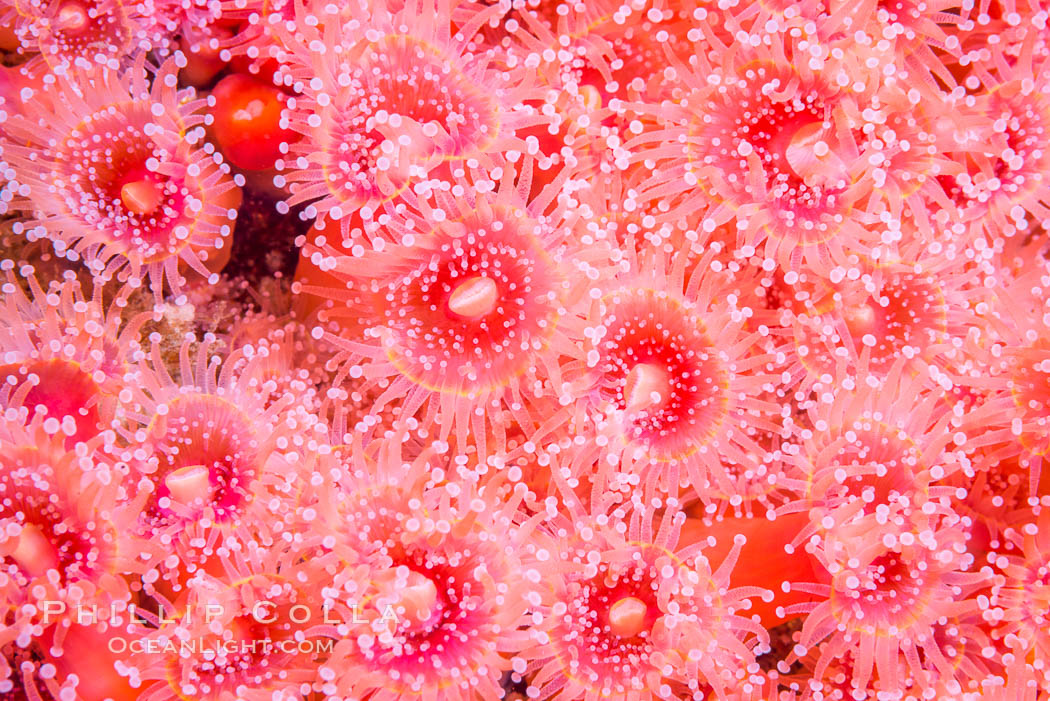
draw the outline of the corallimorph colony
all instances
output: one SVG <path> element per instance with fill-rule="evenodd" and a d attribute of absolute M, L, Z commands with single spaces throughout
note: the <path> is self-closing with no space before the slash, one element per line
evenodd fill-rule
<path fill-rule="evenodd" d="M 1033 701 L 1050 698 L 1050 22 L 1041 0 L 0 0 L 0 701 L 897 701 Z"/>

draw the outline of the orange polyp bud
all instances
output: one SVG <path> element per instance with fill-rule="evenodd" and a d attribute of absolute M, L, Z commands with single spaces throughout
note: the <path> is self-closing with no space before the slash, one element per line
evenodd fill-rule
<path fill-rule="evenodd" d="M 13 27 L 9 26 L 0 27 L 0 50 L 9 51 L 15 51 L 19 47 L 20 43 Z"/>
<path fill-rule="evenodd" d="M 250 123 L 264 114 L 266 106 L 261 99 L 253 99 L 232 113 L 232 122 Z"/>
<path fill-rule="evenodd" d="M 58 558 L 54 548 L 50 542 L 37 526 L 30 524 L 25 524 L 9 556 L 23 569 L 33 575 L 42 575 L 49 570 L 58 568 Z"/>
<path fill-rule="evenodd" d="M 212 82 L 216 75 L 226 67 L 227 63 L 222 57 L 224 51 L 221 47 L 229 42 L 233 35 L 231 28 L 214 23 L 202 28 L 188 28 L 180 39 L 180 47 L 186 59 L 186 64 L 179 72 L 180 81 L 201 88 Z M 213 39 L 217 40 L 216 45 L 211 44 Z"/>
<path fill-rule="evenodd" d="M 85 7 L 75 1 L 61 6 L 56 15 L 54 25 L 57 30 L 64 32 L 78 32 L 83 30 L 89 25 L 89 18 Z"/>
<path fill-rule="evenodd" d="M 626 409 L 633 412 L 647 409 L 659 405 L 669 397 L 669 383 L 666 371 L 657 365 L 649 363 L 639 363 L 629 372 L 624 389 L 624 397 L 626 404 Z"/>
<path fill-rule="evenodd" d="M 494 281 L 484 276 L 477 276 L 468 279 L 457 286 L 453 291 L 448 300 L 449 310 L 460 316 L 475 319 L 488 315 L 494 310 L 498 301 L 498 289 Z"/>
<path fill-rule="evenodd" d="M 248 170 L 266 170 L 274 167 L 276 160 L 281 157 L 280 144 L 296 142 L 301 137 L 296 132 L 281 126 L 281 119 L 286 100 L 284 93 L 276 87 L 262 82 L 250 76 L 232 73 L 219 81 L 212 91 L 214 100 L 212 133 L 227 160 L 237 167 Z"/>
<path fill-rule="evenodd" d="M 192 504 L 198 500 L 205 502 L 210 500 L 212 490 L 209 477 L 209 472 L 203 465 L 193 465 L 178 469 L 168 475 L 165 479 L 165 485 L 168 489 L 172 500 L 184 504 Z"/>
<path fill-rule="evenodd" d="M 800 588 L 785 594 L 781 589 L 783 582 L 811 582 L 826 583 L 826 572 L 815 557 L 801 548 L 790 553 L 784 548 L 809 521 L 808 510 L 779 516 L 774 521 L 763 517 L 727 516 L 715 521 L 689 517 L 682 526 L 679 547 L 685 547 L 702 542 L 709 542 L 704 555 L 713 563 L 722 562 L 731 550 L 737 535 L 744 535 L 747 541 L 740 553 L 739 565 L 734 569 L 730 583 L 732 587 L 755 586 L 772 590 L 778 594 L 772 602 L 754 599 L 748 615 L 757 614 L 764 628 L 770 628 L 782 624 L 791 618 L 778 615 L 777 607 L 812 601 L 815 596 Z M 709 538 L 715 538 L 711 546 Z"/>
<path fill-rule="evenodd" d="M 627 597 L 616 601 L 609 609 L 609 623 L 611 631 L 618 636 L 626 638 L 636 636 L 645 629 L 647 607 L 642 601 L 634 597 Z"/>
<path fill-rule="evenodd" d="M 158 184 L 148 179 L 127 182 L 121 189 L 121 200 L 126 208 L 133 213 L 141 215 L 148 215 L 155 211 L 162 201 L 163 195 Z"/>

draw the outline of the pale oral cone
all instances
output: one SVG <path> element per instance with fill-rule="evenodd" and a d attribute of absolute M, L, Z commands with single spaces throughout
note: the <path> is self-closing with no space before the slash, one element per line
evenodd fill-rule
<path fill-rule="evenodd" d="M 460 316 L 473 319 L 485 316 L 494 310 L 498 301 L 498 288 L 495 282 L 488 277 L 477 276 L 460 283 L 453 291 L 448 300 L 448 308 L 454 313 Z"/>
<path fill-rule="evenodd" d="M 634 597 L 627 597 L 616 601 L 609 609 L 609 622 L 610 628 L 614 634 L 626 638 L 632 637 L 644 630 L 646 625 L 647 607 L 643 602 Z"/>

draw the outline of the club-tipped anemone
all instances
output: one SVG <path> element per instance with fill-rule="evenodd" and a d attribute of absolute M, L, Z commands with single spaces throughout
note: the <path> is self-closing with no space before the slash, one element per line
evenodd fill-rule
<path fill-rule="evenodd" d="M 29 54 L 38 53 L 52 69 L 86 68 L 96 64 L 116 64 L 134 49 L 137 34 L 143 30 L 147 21 L 135 5 L 127 5 L 117 0 L 18 0 L 15 4 L 18 14 L 13 26 L 22 51 Z"/>
<path fill-rule="evenodd" d="M 218 567 L 213 548 L 216 542 L 245 537 L 259 530 L 279 533 L 302 522 L 303 472 L 315 464 L 309 459 L 323 435 L 308 402 L 300 401 L 300 385 L 294 382 L 282 389 L 256 367 L 269 361 L 265 353 L 254 354 L 248 345 L 223 358 L 212 354 L 215 339 L 206 339 L 195 351 L 187 339 L 176 360 L 176 381 L 168 371 L 157 343 L 126 374 L 132 395 L 122 405 L 122 435 L 145 451 L 137 466 L 137 489 L 146 504 L 134 534 L 140 546 L 154 555 L 153 564 L 161 570 L 165 586 L 178 593 L 198 566 Z M 164 541 L 166 549 L 152 547 Z"/>
<path fill-rule="evenodd" d="M 176 86 L 178 56 L 165 62 L 151 77 L 140 61 L 123 74 L 105 67 L 68 73 L 26 100 L 24 113 L 4 123 L 8 141 L 3 152 L 19 183 L 20 206 L 32 215 L 15 226 L 31 240 L 50 238 L 59 254 L 73 260 L 83 259 L 95 275 L 149 283 L 159 299 L 166 282 L 171 291 L 180 292 L 187 270 L 212 280 L 228 258 L 233 225 L 241 194 L 222 159 L 203 139 L 204 103 Z"/>
<path fill-rule="evenodd" d="M 323 655 L 318 632 L 323 629 L 324 612 L 314 589 L 317 583 L 295 577 L 292 572 L 252 574 L 236 581 L 204 575 L 193 580 L 187 606 L 159 628 L 147 632 L 143 640 L 159 653 L 151 655 L 130 656 L 125 663 L 136 670 L 151 698 L 168 701 L 199 699 L 203 701 L 266 701 L 276 698 L 303 698 L 299 690 L 315 680 L 318 661 Z"/>
<path fill-rule="evenodd" d="M 891 61 L 901 76 L 906 77 L 909 87 L 927 99 L 935 98 L 938 90 L 946 86 L 950 89 L 956 85 L 956 79 L 948 67 L 961 57 L 961 43 L 956 33 L 959 27 L 972 27 L 972 7 L 947 0 L 936 0 L 921 2 L 914 0 L 865 0 L 861 2 L 848 2 L 844 0 L 831 0 L 819 3 L 826 11 L 823 30 L 829 36 L 837 38 L 851 29 L 859 35 L 880 36 L 883 40 L 878 49 L 883 61 Z"/>
<path fill-rule="evenodd" d="M 401 402 L 403 419 L 421 413 L 426 423 L 436 423 L 436 436 L 444 441 L 451 435 L 463 446 L 470 428 L 481 455 L 486 438 L 501 451 L 506 446 L 496 417 L 508 409 L 522 426 L 531 426 L 526 388 L 555 396 L 565 393 L 560 366 L 568 359 L 580 360 L 581 314 L 589 287 L 601 268 L 608 266 L 608 250 L 601 236 L 578 237 L 576 232 L 587 226 L 587 209 L 574 210 L 575 200 L 567 195 L 554 203 L 537 199 L 527 207 L 515 185 L 515 171 L 506 171 L 499 180 L 475 180 L 464 201 L 453 201 L 438 190 L 387 219 L 371 252 L 349 242 L 331 244 L 323 237 L 307 247 L 314 270 L 300 269 L 300 283 L 319 278 L 326 286 L 303 284 L 301 290 L 324 301 L 318 315 L 322 323 L 315 331 L 341 352 L 334 360 L 344 367 L 343 377 L 366 379 L 360 393 L 378 386 L 387 387 L 375 403 L 378 410 L 392 400 Z"/>
<path fill-rule="evenodd" d="M 177 397 L 167 403 L 164 413 L 156 415 L 147 432 L 147 439 L 154 447 L 159 460 L 156 494 L 158 510 L 173 509 L 178 505 L 191 509 L 212 505 L 217 519 L 225 520 L 245 507 L 249 491 L 261 468 L 259 456 L 260 440 L 250 419 L 234 405 L 218 396 L 198 395 Z"/>
<path fill-rule="evenodd" d="M 959 83 L 965 86 L 968 94 L 980 93 L 982 86 L 991 86 L 1007 82 L 1021 75 L 1041 75 L 1037 64 L 1048 57 L 1048 44 L 1041 13 L 1044 9 L 1036 3 L 1010 0 L 983 0 L 969 14 L 969 21 L 952 29 L 952 33 L 959 41 L 961 48 L 950 57 L 944 57 L 946 66 Z"/>
<path fill-rule="evenodd" d="M 362 609 L 356 612 L 338 600 L 331 615 L 361 622 L 359 632 L 338 641 L 330 659 L 321 666 L 321 678 L 331 679 L 338 693 L 354 696 L 369 688 L 381 699 L 431 698 L 436 699 L 467 699 L 478 693 L 499 694 L 500 675 L 511 670 L 511 656 L 528 644 L 528 634 L 523 627 L 543 588 L 540 564 L 522 548 L 535 524 L 518 519 L 516 508 L 520 495 L 505 502 L 494 501 L 488 488 L 483 494 L 470 482 L 459 478 L 450 458 L 428 449 L 411 460 L 402 458 L 400 436 L 372 443 L 365 452 L 359 440 L 346 461 L 344 491 L 336 504 L 338 538 L 333 552 L 344 553 L 348 568 L 333 581 L 333 589 L 351 586 Z"/>
<path fill-rule="evenodd" d="M 1018 66 L 1001 79 L 984 86 L 986 90 L 965 113 L 974 126 L 970 126 L 972 137 L 959 145 L 956 159 L 963 163 L 965 171 L 947 179 L 948 193 L 958 204 L 961 218 L 978 221 L 980 227 L 1002 236 L 1024 235 L 1034 223 L 1045 222 L 1050 215 L 1050 191 L 1045 181 L 1045 173 L 1050 161 L 1050 83 L 1043 77 L 1033 80 L 1031 75 L 1046 72 L 1038 64 L 1032 65 L 1030 56 L 1026 63 Z"/>
<path fill-rule="evenodd" d="M 989 582 L 990 571 L 977 569 L 965 546 L 967 523 L 948 509 L 927 502 L 921 512 L 901 519 L 884 520 L 874 514 L 834 527 L 815 544 L 810 545 L 831 578 L 830 585 L 801 584 L 803 590 L 824 597 L 821 601 L 790 606 L 789 613 L 808 613 L 789 663 L 823 642 L 814 673 L 818 677 L 845 651 L 851 651 L 853 658 L 849 688 L 863 691 L 876 676 L 883 689 L 901 689 L 906 683 L 927 684 L 931 680 L 924 670 L 931 667 L 942 678 L 953 679 L 956 674 L 952 642 L 938 631 L 942 621 L 978 616 L 989 606 L 986 598 L 976 596 L 981 586 Z"/>
<path fill-rule="evenodd" d="M 443 157 L 456 158 L 475 151 L 486 152 L 501 128 L 495 94 L 487 93 L 464 72 L 450 70 L 444 63 L 448 60 L 437 48 L 410 36 L 389 34 L 366 46 L 360 59 L 363 71 L 372 76 L 375 108 L 410 119 L 422 126 L 425 135 L 433 139 L 432 148 Z"/>
<path fill-rule="evenodd" d="M 808 513 L 809 523 L 794 536 L 794 547 L 799 547 L 815 533 L 825 532 L 855 519 L 878 514 L 883 519 L 899 518 L 929 500 L 949 500 L 958 495 L 951 483 L 955 478 L 973 474 L 973 464 L 967 452 L 968 433 L 957 415 L 943 411 L 940 392 L 923 388 L 922 382 L 907 371 L 904 361 L 897 362 L 882 382 L 874 375 L 860 376 L 835 393 L 825 392 L 822 384 L 814 387 L 817 398 L 799 418 L 798 447 L 790 459 L 796 468 L 781 483 L 795 498 L 779 508 L 779 513 Z"/>
<path fill-rule="evenodd" d="M 996 676 L 991 676 L 982 682 L 980 696 L 974 697 L 982 701 L 1009 701 L 1015 699 L 1019 701 L 1036 701 L 1048 685 L 1046 671 L 1029 663 L 1025 654 L 1023 642 L 1013 639 L 1007 646 L 1008 652 L 1003 655 L 1004 674 Z"/>
<path fill-rule="evenodd" d="M 518 210 L 495 210 L 485 213 L 470 213 L 447 223 L 435 223 L 432 231 L 423 234 L 417 246 L 390 250 L 388 256 L 374 257 L 375 270 L 388 270 L 364 292 L 368 301 L 375 300 L 382 345 L 400 373 L 423 387 L 475 397 L 506 385 L 525 371 L 536 350 L 545 347 L 557 325 L 561 292 L 560 272 Z M 338 321 L 338 310 L 333 310 L 326 319 Z"/>
<path fill-rule="evenodd" d="M 243 0 L 217 2 L 206 0 L 144 0 L 140 2 L 124 4 L 131 10 L 135 11 L 140 18 L 135 31 L 135 44 L 137 48 L 148 51 L 154 51 L 159 58 L 167 57 L 180 48 L 200 50 L 199 44 L 202 37 L 213 35 L 223 36 L 223 31 L 228 23 L 226 19 L 231 13 L 231 8 L 241 4 Z M 186 72 L 179 75 L 189 78 L 194 69 L 195 52 L 187 54 L 187 63 L 181 67 Z"/>
<path fill-rule="evenodd" d="M 100 428 L 106 425 L 102 417 L 112 412 L 112 396 L 101 403 L 101 388 L 78 363 L 53 359 L 44 361 L 27 361 L 0 366 L 0 376 L 4 384 L 5 403 L 8 407 L 21 406 L 31 409 L 32 415 L 40 414 L 52 418 L 71 442 L 82 442 L 95 435 Z"/>
<path fill-rule="evenodd" d="M 17 421 L 5 421 L 0 430 L 0 489 L 3 495 L 0 519 L 3 523 L 3 581 L 2 594 L 4 602 L 13 611 L 24 606 L 42 628 L 72 616 L 76 605 L 107 607 L 128 600 L 127 582 L 115 575 L 129 565 L 118 549 L 121 528 L 126 528 L 135 515 L 120 508 L 122 474 L 118 454 L 98 435 L 88 444 L 81 443 L 75 451 L 65 447 L 64 436 L 38 417 L 23 426 Z M 13 629 L 24 635 L 29 632 L 20 621 Z"/>
<path fill-rule="evenodd" d="M 992 669 L 999 671 L 998 661 L 992 662 L 986 658 L 992 642 L 984 631 L 980 619 L 973 616 L 970 620 L 949 619 L 935 626 L 934 636 L 939 650 L 944 652 L 944 665 L 933 665 L 926 653 L 920 651 L 918 664 L 911 660 L 910 676 L 884 680 L 873 674 L 865 687 L 854 686 L 855 652 L 844 652 L 828 663 L 823 648 L 829 643 L 824 643 L 808 651 L 784 676 L 783 681 L 806 686 L 830 701 L 876 700 L 890 694 L 904 694 L 904 698 L 972 698 L 976 701 L 986 698 L 979 695 L 981 686 L 978 681 L 995 679 Z M 819 675 L 814 675 L 818 664 L 821 671 Z"/>
<path fill-rule="evenodd" d="M 324 590 L 341 564 L 330 548 L 329 524 L 321 515 L 330 512 L 312 501 L 310 536 L 299 524 L 297 539 L 274 537 L 281 527 L 226 533 L 218 539 L 215 531 L 203 535 L 215 550 L 213 559 L 187 577 L 182 590 L 169 597 L 147 585 L 133 618 L 118 633 L 127 644 L 110 644 L 114 666 L 145 697 L 170 701 L 197 699 L 220 701 L 304 698 L 299 692 L 316 680 L 317 666 L 332 646 L 321 639 L 338 635 L 328 614 Z M 310 459 L 304 470 L 325 470 L 325 461 Z"/>
<path fill-rule="evenodd" d="M 290 188 L 289 205 L 308 203 L 307 215 L 341 219 L 360 209 L 367 219 L 377 206 L 404 192 L 410 183 L 423 179 L 429 170 L 469 159 L 491 164 L 497 153 L 528 151 L 525 141 L 516 136 L 516 128 L 530 118 L 520 106 L 537 93 L 530 84 L 527 71 L 497 70 L 486 55 L 474 53 L 466 27 L 453 35 L 448 24 L 421 22 L 419 18 L 446 10 L 446 0 L 431 0 L 418 4 L 377 8 L 370 14 L 353 7 L 313 4 L 304 8 L 296 23 L 275 24 L 288 48 L 277 78 L 299 94 L 289 115 L 289 127 L 304 137 L 299 143 L 289 145 L 288 156 L 277 163 L 280 174 L 275 181 Z M 495 7 L 480 12 L 470 22 L 475 27 L 499 9 Z M 314 50 L 321 43 L 339 49 L 322 53 Z M 530 121 L 544 121 L 534 114 Z"/>
<path fill-rule="evenodd" d="M 1026 347 L 1008 349 L 1007 354 L 1008 362 L 1011 367 L 1010 393 L 1015 404 L 1015 418 L 1020 424 L 1020 431 L 1015 431 L 1022 446 L 1035 455 L 1044 456 L 1050 453 L 1050 439 L 1047 434 L 1047 427 L 1050 423 L 1050 343 L 1043 337 Z"/>
<path fill-rule="evenodd" d="M 650 102 L 665 96 L 670 83 L 662 70 L 667 63 L 666 52 L 673 51 L 683 54 L 691 48 L 687 43 L 690 7 L 674 7 L 662 2 L 620 3 L 604 0 L 573 5 L 553 2 L 533 3 L 525 7 L 513 7 L 503 18 L 505 32 L 512 40 L 507 53 L 542 56 L 551 64 L 540 67 L 546 81 L 572 91 L 589 92 L 596 96 L 595 105 L 608 106 L 611 101 L 631 101 L 643 96 Z"/>
<path fill-rule="evenodd" d="M 322 391 L 328 387 L 334 372 L 325 365 L 335 351 L 310 337 L 309 330 L 293 316 L 282 311 L 279 315 L 265 310 L 260 312 L 250 311 L 232 324 L 227 333 L 219 341 L 232 350 L 247 349 L 241 362 L 246 372 L 252 373 L 255 382 L 275 399 L 289 392 L 295 393 L 303 405 L 312 411 L 321 409 Z"/>
<path fill-rule="evenodd" d="M 1047 634 L 1047 604 L 1050 600 L 1050 545 L 1046 536 L 1050 529 L 1050 513 L 1041 508 L 1037 514 L 1015 529 L 1011 529 L 1000 542 L 999 550 L 988 557 L 1005 576 L 1001 584 L 993 589 L 992 607 L 984 617 L 993 627 L 993 636 L 998 640 L 1007 642 L 1014 641 L 1021 647 L 1026 658 L 1034 661 L 1039 669 L 1044 669 L 1050 654 L 1050 638 Z"/>
<path fill-rule="evenodd" d="M 874 96 L 864 124 L 860 126 L 859 147 L 867 159 L 875 165 L 871 171 L 873 188 L 864 207 L 871 213 L 886 211 L 896 220 L 915 221 L 926 244 L 942 235 L 941 226 L 934 226 L 937 217 L 949 213 L 944 208 L 950 201 L 941 184 L 964 170 L 948 153 L 955 146 L 952 137 L 959 125 L 952 118 L 937 111 L 935 101 L 923 98 L 918 91 L 905 89 L 900 85 L 885 86 Z M 888 230 L 876 241 L 868 242 L 871 247 L 897 240 L 906 247 L 912 243 L 912 238 L 904 236 L 898 231 Z"/>
<path fill-rule="evenodd" d="M 980 451 L 974 468 L 980 472 L 969 487 L 965 503 L 981 526 L 995 531 L 1017 519 L 1028 519 L 1030 509 L 1050 489 L 1050 481 L 1043 475 L 1049 464 L 1046 458 L 1050 445 L 1047 441 L 1045 428 L 1050 422 L 1050 348 L 1045 340 L 1047 306 L 1044 274 L 1037 269 L 1013 277 L 1001 277 L 1003 283 L 989 303 L 986 335 L 974 335 L 964 347 L 966 362 L 959 364 L 958 386 L 969 388 L 969 393 L 957 405 L 966 410 L 964 428 L 974 435 L 974 446 Z"/>
<path fill-rule="evenodd" d="M 211 78 L 229 64 L 239 72 L 258 76 L 267 81 L 281 63 L 278 57 L 288 50 L 283 42 L 284 32 L 278 29 L 279 25 L 295 22 L 296 10 L 310 5 L 297 3 L 292 0 L 226 0 L 218 6 L 218 13 L 212 12 L 205 22 L 196 21 L 193 29 L 182 33 L 182 47 L 197 57 L 203 71 L 198 74 L 203 83 L 210 82 Z"/>
<path fill-rule="evenodd" d="M 589 388 L 584 404 L 604 441 L 593 446 L 597 452 L 615 455 L 620 459 L 603 458 L 599 463 L 608 474 L 607 484 L 640 477 L 647 489 L 658 488 L 674 495 L 684 486 L 691 494 L 714 500 L 735 494 L 733 466 L 749 464 L 765 450 L 752 439 L 751 416 L 764 415 L 768 408 L 759 396 L 772 381 L 773 340 L 758 333 L 749 333 L 742 322 L 751 312 L 736 307 L 737 294 L 709 267 L 717 249 L 711 249 L 691 261 L 684 254 L 669 261 L 662 256 L 640 257 L 631 263 L 631 272 L 609 282 L 588 317 L 595 330 L 588 334 L 586 369 L 582 383 Z"/>
<path fill-rule="evenodd" d="M 955 507 L 960 514 L 969 517 L 973 523 L 969 549 L 979 555 L 992 551 L 1008 531 L 1023 527 L 1033 517 L 1033 504 L 1050 487 L 1050 463 L 1038 457 L 1016 454 L 1000 445 L 1000 450 L 982 450 L 975 456 L 972 473 L 961 472 L 954 474 L 948 481 L 954 488 L 963 490 L 965 495 L 959 498 Z"/>
<path fill-rule="evenodd" d="M 74 277 L 43 289 L 31 266 L 18 267 L 19 281 L 11 261 L 5 261 L 6 281 L 0 288 L 0 302 L 5 310 L 0 325 L 0 404 L 10 409 L 25 407 L 29 419 L 37 415 L 59 427 L 69 443 L 86 441 L 108 427 L 113 418 L 116 403 L 123 389 L 122 377 L 125 364 L 138 348 L 138 332 L 143 319 L 130 319 L 123 323 L 130 290 L 126 287 L 113 296 L 106 295 L 99 284 L 87 291 Z"/>
<path fill-rule="evenodd" d="M 857 96 L 841 88 L 825 72 L 792 66 L 786 57 L 799 50 L 781 30 L 769 34 L 770 48 L 751 54 L 727 55 L 727 65 L 713 68 L 719 78 L 709 80 L 698 68 L 682 66 L 684 83 L 694 89 L 674 107 L 650 112 L 658 126 L 628 140 L 626 147 L 635 151 L 635 160 L 659 165 L 653 181 L 639 193 L 639 200 L 656 199 L 665 213 L 659 218 L 670 221 L 702 210 L 705 231 L 735 220 L 740 245 L 757 247 L 783 267 L 799 271 L 801 262 L 818 269 L 827 264 L 829 256 L 841 257 L 870 237 L 864 229 L 865 216 L 853 207 L 866 196 L 871 183 L 863 175 L 870 165 L 863 161 L 851 127 L 858 115 Z"/>
<path fill-rule="evenodd" d="M 636 501 L 632 510 L 596 505 L 589 514 L 570 493 L 560 512 L 533 548 L 546 559 L 550 591 L 542 609 L 542 636 L 533 639 L 539 644 L 524 653 L 521 668 L 516 670 L 529 679 L 529 697 L 544 699 L 564 694 L 583 699 L 630 697 L 642 699 L 673 698 L 676 693 L 712 693 L 721 700 L 738 681 L 736 671 L 753 659 L 755 647 L 764 645 L 766 631 L 737 613 L 748 607 L 747 598 L 763 593 L 753 588 L 728 588 L 728 577 L 736 563 L 742 541 L 737 543 L 724 562 L 715 570 L 697 548 L 678 547 L 679 530 L 685 515 L 670 506 L 660 518 Z"/>
<path fill-rule="evenodd" d="M 837 268 L 829 279 L 810 281 L 809 292 L 793 314 L 791 322 L 797 358 L 812 380 L 828 375 L 841 377 L 845 374 L 887 373 L 904 357 L 916 368 L 928 364 L 948 364 L 946 357 L 954 353 L 948 343 L 951 337 L 965 332 L 966 324 L 979 329 L 979 322 L 971 321 L 967 310 L 982 293 L 969 286 L 962 265 L 948 257 L 928 257 L 912 263 L 862 264 Z M 857 281 L 844 292 L 835 281 L 846 277 Z"/>

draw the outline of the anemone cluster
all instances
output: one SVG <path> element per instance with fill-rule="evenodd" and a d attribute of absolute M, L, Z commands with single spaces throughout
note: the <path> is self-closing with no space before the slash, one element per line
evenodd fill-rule
<path fill-rule="evenodd" d="M 0 701 L 927 701 L 1036 701 L 1050 696 L 1050 16 L 1039 0 L 0 0 Z"/>

